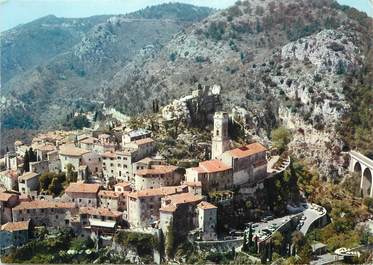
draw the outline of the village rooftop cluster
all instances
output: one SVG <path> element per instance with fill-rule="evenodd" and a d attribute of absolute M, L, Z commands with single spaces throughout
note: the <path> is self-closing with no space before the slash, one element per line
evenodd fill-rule
<path fill-rule="evenodd" d="M 87 133 L 79 133 L 71 131 L 56 131 L 38 134 L 29 146 L 19 141 L 14 142 L 14 152 L 7 152 L 3 159 L 6 167 L 5 171 L 0 172 L 0 181 L 2 188 L 0 193 L 1 211 L 1 250 L 24 244 L 27 240 L 31 227 L 44 226 L 48 229 L 71 228 L 75 234 L 84 238 L 100 238 L 110 243 L 118 229 L 126 229 L 136 231 L 160 231 L 167 235 L 170 224 L 184 223 L 179 233 L 191 236 L 195 240 L 217 240 L 216 226 L 217 222 L 217 207 L 206 200 L 206 195 L 210 192 L 227 190 L 244 185 L 256 185 L 268 176 L 267 169 L 266 148 L 259 143 L 253 143 L 239 148 L 231 149 L 228 134 L 228 114 L 224 112 L 216 112 L 214 116 L 214 125 L 211 150 L 211 160 L 201 161 L 198 166 L 184 169 L 169 164 L 157 153 L 156 144 L 152 137 L 152 131 L 140 128 L 133 129 L 125 128 L 116 135 L 91 131 Z M 49 172 L 75 176 L 75 181 L 69 183 L 60 196 L 54 197 L 40 191 L 40 176 Z M 25 169 L 25 156 L 30 156 L 30 152 L 36 154 L 36 161 L 28 162 L 29 168 Z"/>

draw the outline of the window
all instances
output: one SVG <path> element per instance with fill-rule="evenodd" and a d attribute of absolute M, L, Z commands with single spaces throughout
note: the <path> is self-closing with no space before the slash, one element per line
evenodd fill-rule
<path fill-rule="evenodd" d="M 58 215 L 55 215 L 55 218 L 58 219 Z"/>

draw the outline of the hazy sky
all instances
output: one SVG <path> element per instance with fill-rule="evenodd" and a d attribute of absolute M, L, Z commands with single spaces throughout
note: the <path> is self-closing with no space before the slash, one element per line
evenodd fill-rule
<path fill-rule="evenodd" d="M 2 31 L 13 27 L 19 24 L 26 23 L 43 16 L 51 14 L 61 17 L 84 17 L 102 14 L 121 14 L 130 12 L 152 5 L 171 2 L 181 2 L 193 4 L 201 6 L 208 6 L 216 8 L 224 8 L 233 4 L 237 0 L 181 0 L 177 1 L 167 0 L 0 0 L 0 31 Z M 373 15 L 371 0 L 337 0 L 342 4 L 353 6 L 368 13 L 371 17 Z"/>

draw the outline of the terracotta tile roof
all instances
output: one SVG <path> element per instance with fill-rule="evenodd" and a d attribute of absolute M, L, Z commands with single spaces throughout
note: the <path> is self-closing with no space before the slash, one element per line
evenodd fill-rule
<path fill-rule="evenodd" d="M 183 184 L 191 187 L 202 187 L 202 183 L 199 181 L 191 182 L 193 181 L 187 182 L 189 181 L 185 181 L 184 183 L 183 181 Z"/>
<path fill-rule="evenodd" d="M 110 208 L 104 208 L 86 207 L 80 207 L 79 209 L 79 213 L 82 214 L 93 215 L 109 217 L 114 217 L 116 218 L 122 216 L 123 213 L 119 211 L 108 209 Z"/>
<path fill-rule="evenodd" d="M 123 150 L 119 150 L 115 152 L 115 154 L 121 156 L 119 155 L 124 156 L 128 156 L 135 152 L 135 149 L 127 149 Z"/>
<path fill-rule="evenodd" d="M 17 195 L 9 193 L 1 192 L 0 193 L 0 201 L 7 202 L 11 197 L 16 196 L 17 196 Z"/>
<path fill-rule="evenodd" d="M 69 156 L 73 156 L 78 157 L 83 155 L 87 153 L 89 153 L 89 151 L 84 149 L 78 148 L 70 144 L 66 145 L 64 145 L 60 147 L 59 154 L 62 155 Z"/>
<path fill-rule="evenodd" d="M 203 197 L 199 195 L 194 195 L 191 193 L 189 193 L 185 192 L 187 193 L 182 193 L 170 195 L 165 197 L 165 201 L 169 203 L 170 204 L 177 206 L 181 204 L 186 204 L 184 203 L 190 204 L 188 203 L 196 204 L 202 201 Z"/>
<path fill-rule="evenodd" d="M 16 170 L 8 170 L 0 172 L 0 176 L 5 176 L 11 178 L 13 180 L 17 180 L 18 178 L 18 174 Z"/>
<path fill-rule="evenodd" d="M 150 143 L 152 143 L 155 141 L 151 138 L 145 138 L 137 140 L 136 140 L 131 143 L 133 143 L 137 145 L 142 145 Z"/>
<path fill-rule="evenodd" d="M 92 137 L 87 137 L 80 141 L 80 143 L 89 144 L 93 144 L 99 141 L 97 140 L 99 139 Z"/>
<path fill-rule="evenodd" d="M 1 230 L 4 231 L 12 232 L 17 231 L 28 230 L 29 228 L 29 226 L 30 220 L 26 221 L 12 222 L 9 222 L 1 226 Z"/>
<path fill-rule="evenodd" d="M 18 177 L 20 178 L 17 179 L 22 180 L 28 180 L 39 176 L 39 174 L 34 172 L 28 172 Z"/>
<path fill-rule="evenodd" d="M 131 188 L 129 187 L 131 186 L 129 182 L 123 181 L 125 182 L 120 182 L 114 185 L 114 187 Z"/>
<path fill-rule="evenodd" d="M 71 209 L 75 208 L 75 204 L 73 203 L 54 202 L 45 200 L 35 200 L 31 201 L 22 201 L 20 204 L 13 208 L 13 210 L 17 210 L 34 209 L 60 209 Z"/>
<path fill-rule="evenodd" d="M 148 197 L 159 196 L 165 196 L 177 193 L 183 192 L 184 188 L 184 186 L 168 186 L 166 187 L 162 187 L 154 189 L 147 189 L 139 191 L 129 193 L 128 196 L 134 198 Z"/>
<path fill-rule="evenodd" d="M 45 152 L 50 152 L 56 149 L 57 148 L 53 145 L 49 144 L 40 144 L 42 145 L 37 145 L 33 148 L 35 148 L 35 150 L 39 150 Z"/>
<path fill-rule="evenodd" d="M 267 150 L 264 146 L 259 143 L 254 143 L 238 148 L 227 151 L 232 156 L 237 158 L 241 158 L 246 157 L 259 153 L 267 151 Z"/>
<path fill-rule="evenodd" d="M 176 206 L 172 205 L 168 205 L 161 207 L 159 210 L 159 211 L 164 212 L 175 212 L 177 208 Z"/>
<path fill-rule="evenodd" d="M 112 136 L 108 134 L 101 134 L 97 136 L 99 137 L 97 138 L 109 138 Z"/>
<path fill-rule="evenodd" d="M 219 160 L 209 160 L 201 162 L 200 162 L 198 167 L 193 168 L 193 170 L 195 170 L 200 173 L 212 173 L 226 171 L 232 169 L 232 168 L 226 165 L 222 162 Z"/>
<path fill-rule="evenodd" d="M 17 146 L 23 145 L 23 142 L 19 140 L 17 140 L 17 142 L 16 140 L 14 144 Z"/>
<path fill-rule="evenodd" d="M 218 208 L 214 205 L 208 202 L 204 201 L 201 202 L 196 206 L 202 209 L 216 209 Z"/>
<path fill-rule="evenodd" d="M 103 157 L 108 158 L 115 158 L 116 157 L 115 153 L 111 152 L 106 152 L 100 155 Z"/>
<path fill-rule="evenodd" d="M 100 186 L 99 184 L 91 184 L 79 182 L 75 183 L 70 183 L 69 185 L 65 190 L 66 193 L 98 193 Z"/>
<path fill-rule="evenodd" d="M 98 194 L 101 198 L 101 196 L 109 198 L 119 198 L 122 194 L 119 192 L 112 191 L 106 190 L 100 190 Z"/>
<path fill-rule="evenodd" d="M 137 171 L 136 174 L 136 175 L 143 176 L 147 176 L 164 174 L 168 174 L 174 172 L 177 168 L 176 166 L 168 165 L 154 165 L 150 168 L 142 169 Z"/>

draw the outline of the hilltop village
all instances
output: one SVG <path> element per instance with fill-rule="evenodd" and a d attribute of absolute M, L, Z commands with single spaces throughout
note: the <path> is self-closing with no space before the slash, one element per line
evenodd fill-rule
<path fill-rule="evenodd" d="M 175 246 L 186 239 L 201 251 L 212 248 L 224 250 L 251 248 L 253 254 L 267 253 L 267 245 L 274 233 L 298 230 L 305 235 L 311 226 L 323 226 L 328 222 L 325 209 L 319 205 L 310 204 L 296 192 L 288 194 L 293 204 L 275 198 L 276 194 L 270 188 L 269 180 L 278 178 L 290 164 L 290 159 L 286 152 L 281 153 L 257 141 L 240 145 L 234 144 L 229 134 L 232 118 L 227 112 L 221 111 L 220 87 L 200 87 L 190 95 L 174 101 L 161 109 L 159 116 L 163 123 L 181 121 L 189 126 L 195 123 L 211 122 L 211 143 L 203 144 L 205 152 L 198 162 L 182 166 L 178 163 L 171 163 L 159 152 L 154 133 L 146 124 L 136 127 L 127 122 L 116 120 L 116 127 L 104 132 L 91 128 L 73 131 L 50 131 L 37 134 L 28 145 L 18 140 L 14 144 L 14 151 L 7 152 L 2 159 L 3 170 L 0 174 L 1 191 L 0 195 L 1 217 L 0 245 L 2 254 L 7 254 L 30 241 L 43 229 L 53 234 L 68 230 L 76 237 L 93 242 L 96 249 L 109 246 L 119 252 L 126 252 L 117 245 L 130 235 L 148 235 L 158 246 L 152 245 L 152 261 L 159 263 L 173 255 Z M 126 261 L 137 263 L 141 261 L 142 250 L 137 246 L 137 254 L 126 253 Z M 278 208 L 267 204 L 271 200 Z M 255 226 L 251 220 L 260 220 Z M 254 262 L 261 261 L 252 256 Z M 237 233 L 236 228 L 244 229 Z M 154 102 L 153 108 L 158 108 Z"/>
<path fill-rule="evenodd" d="M 171 232 L 182 235 L 193 235 L 194 240 L 212 241 L 218 239 L 217 230 L 217 206 L 207 201 L 208 193 L 228 191 L 234 188 L 249 187 L 253 189 L 269 176 L 266 146 L 256 142 L 236 148 L 231 147 L 228 132 L 229 115 L 225 112 L 213 112 L 218 104 L 219 89 L 215 86 L 203 95 L 201 88 L 193 92 L 193 95 L 174 102 L 178 106 L 197 99 L 211 100 L 210 107 L 207 107 L 213 118 L 213 129 L 211 143 L 211 159 L 200 161 L 198 165 L 184 169 L 167 163 L 165 159 L 157 153 L 156 142 L 152 137 L 152 131 L 142 128 L 130 128 L 122 126 L 122 131 L 116 130 L 115 134 L 97 132 L 93 130 L 79 131 L 51 131 L 39 134 L 33 138 L 31 144 L 25 144 L 20 141 L 14 142 L 14 151 L 6 153 L 3 159 L 5 170 L 0 172 L 1 192 L 1 215 L 2 231 L 10 232 L 17 231 L 23 236 L 9 238 L 1 243 L 2 249 L 23 244 L 28 240 L 27 234 L 31 227 L 44 226 L 49 229 L 71 228 L 77 235 L 110 242 L 117 230 L 126 229 L 154 233 L 161 232 L 165 237 L 170 231 L 170 226 L 179 228 Z M 163 115 L 168 121 L 179 114 L 176 107 L 170 116 L 171 105 L 163 108 Z M 63 178 L 63 182 L 68 184 L 63 188 L 59 178 Z"/>

